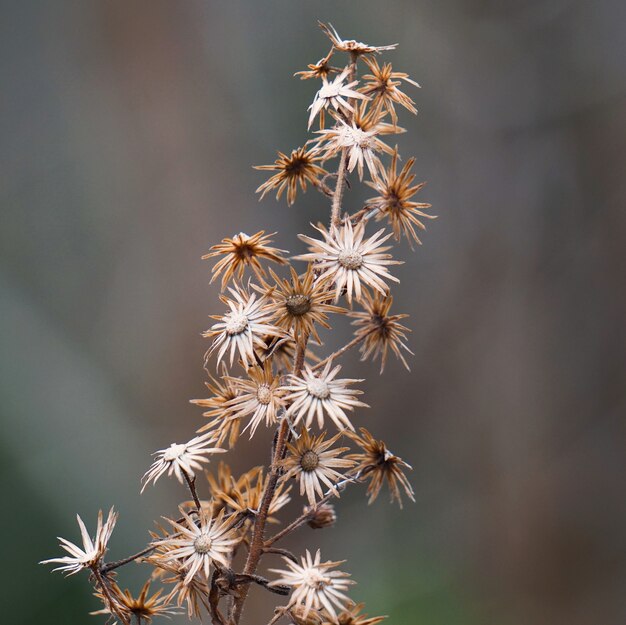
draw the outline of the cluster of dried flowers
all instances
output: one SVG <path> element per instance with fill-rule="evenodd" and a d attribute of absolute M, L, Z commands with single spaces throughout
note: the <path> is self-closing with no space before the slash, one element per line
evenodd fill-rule
<path fill-rule="evenodd" d="M 276 172 L 257 190 L 263 195 L 275 189 L 278 199 L 286 189 L 289 206 L 309 183 L 332 200 L 330 226 L 317 225 L 318 237 L 299 235 L 310 251 L 293 259 L 308 263 L 301 274 L 289 264 L 284 251 L 272 246 L 272 235 L 240 233 L 212 247 L 204 259 L 216 259 L 211 278 L 221 278 L 223 311 L 204 335 L 213 341 L 206 355 L 207 362 L 214 356 L 221 376 L 207 383 L 211 397 L 192 401 L 206 409 L 207 421 L 192 440 L 159 451 L 143 479 L 143 488 L 168 474 L 187 486 L 193 498 L 181 504 L 177 517 L 152 531 L 150 544 L 138 554 L 107 564 L 104 555 L 118 515 L 111 509 L 105 522 L 101 512 L 93 541 L 79 516 L 83 548 L 60 538 L 68 556 L 46 560 L 71 575 L 86 569 L 105 608 L 98 612 L 124 624 L 150 622 L 153 617 L 185 610 L 190 620 L 207 612 L 215 625 L 237 625 L 251 584 L 287 597 L 270 622 L 285 618 L 298 625 L 374 625 L 383 617 L 368 618 L 346 593 L 353 582 L 337 567 L 343 562 L 323 561 L 319 551 L 298 558 L 276 544 L 299 527 L 327 528 L 337 520 L 331 501 L 349 484 L 367 482 L 370 503 L 387 482 L 393 499 L 401 504 L 401 491 L 413 500 L 413 491 L 403 471 L 410 467 L 362 427 L 357 434 L 351 420 L 354 409 L 368 406 L 360 400 L 362 380 L 342 378 L 337 360 L 346 350 L 359 345 L 363 359 L 379 358 L 382 373 L 390 350 L 406 367 L 406 327 L 399 322 L 407 315 L 392 315 L 389 282 L 398 282 L 389 269 L 400 263 L 389 254 L 391 236 L 419 244 L 416 228 L 423 231 L 429 205 L 412 199 L 423 185 L 415 184 L 411 158 L 398 173 L 399 152 L 384 140 L 404 130 L 398 126 L 397 105 L 415 114 L 414 101 L 400 89 L 405 84 L 419 86 L 405 74 L 393 71 L 390 63 L 379 65 L 376 56 L 397 46 L 373 46 L 341 38 L 331 26 L 320 25 L 333 44 L 329 54 L 297 76 L 322 81 L 309 110 L 309 128 L 319 120 L 316 137 L 287 155 L 280 152 L 275 164 L 257 168 Z M 272 460 L 269 468 L 257 467 L 238 477 L 221 461 L 214 472 L 201 473 L 213 455 L 235 446 L 241 433 L 249 431 L 250 438 L 262 430 L 272 444 Z M 309 344 L 322 345 L 318 328 L 330 328 L 329 317 L 346 314 L 354 318 L 355 337 L 345 346 L 323 359 L 310 353 Z M 355 170 L 376 193 L 360 211 L 344 212 L 343 199 L 348 174 Z M 117 570 L 133 560 L 151 566 L 151 575 L 137 597 L 117 584 Z M 266 536 L 266 524 L 278 522 L 278 514 L 290 499 L 294 479 L 306 504 L 298 517 L 271 536 Z M 263 555 L 282 555 L 286 568 L 268 570 L 276 576 L 271 580 L 256 573 Z M 386 221 L 392 230 L 365 235 L 370 220 Z M 282 278 L 263 264 L 289 265 L 288 275 Z M 339 161 L 334 175 L 325 169 L 335 157 Z M 347 65 L 334 66 L 341 53 L 347 54 Z M 150 595 L 150 584 L 158 583 L 161 589 Z M 244 562 L 241 574 L 234 569 L 238 561 Z M 359 63 L 367 73 L 358 79 Z"/>

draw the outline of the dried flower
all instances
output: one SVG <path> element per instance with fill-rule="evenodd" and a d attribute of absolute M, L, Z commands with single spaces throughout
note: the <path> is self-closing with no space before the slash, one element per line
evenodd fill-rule
<path fill-rule="evenodd" d="M 397 148 L 393 154 L 389 170 L 383 170 L 371 181 L 367 181 L 366 184 L 376 190 L 378 195 L 367 200 L 367 206 L 377 211 L 376 216 L 377 222 L 387 217 L 397 241 L 403 233 L 409 242 L 414 241 L 421 245 L 414 226 L 425 231 L 425 226 L 419 218 L 433 219 L 437 216 L 430 215 L 420 210 L 431 208 L 430 204 L 411 201 L 412 197 L 423 187 L 425 183 L 413 185 L 415 177 L 410 171 L 415 161 L 414 157 L 410 158 L 403 167 L 399 174 L 396 172 L 398 156 Z"/>
<path fill-rule="evenodd" d="M 263 337 L 267 335 L 282 337 L 283 332 L 270 323 L 272 316 L 265 308 L 265 298 L 257 299 L 256 294 L 251 294 L 237 286 L 228 289 L 234 299 L 223 296 L 219 297 L 231 310 L 223 316 L 211 316 L 219 321 L 202 335 L 206 337 L 214 337 L 213 343 L 205 356 L 206 360 L 218 348 L 218 364 L 229 350 L 229 360 L 232 367 L 236 351 L 247 368 L 255 359 L 255 347 L 262 349 L 268 349 Z"/>
<path fill-rule="evenodd" d="M 277 234 L 264 235 L 264 230 L 250 236 L 242 232 L 231 238 L 224 238 L 221 243 L 211 247 L 211 251 L 202 257 L 203 261 L 217 256 L 224 256 L 212 267 L 212 274 L 211 283 L 223 272 L 221 283 L 222 291 L 234 275 L 241 281 L 244 271 L 247 266 L 251 267 L 256 276 L 260 278 L 266 275 L 259 261 L 261 258 L 280 264 L 286 264 L 285 259 L 280 255 L 287 251 L 268 246 L 272 241 L 271 237 Z"/>
<path fill-rule="evenodd" d="M 362 361 L 369 359 L 372 355 L 374 359 L 381 357 L 380 373 L 383 373 L 386 362 L 388 350 L 390 349 L 409 371 L 410 369 L 401 349 L 413 355 L 413 353 L 404 342 L 407 338 L 406 333 L 412 331 L 400 323 L 399 320 L 406 318 L 407 314 L 388 315 L 394 299 L 389 295 L 382 295 L 378 292 L 373 295 L 366 292 L 360 304 L 365 308 L 363 312 L 357 311 L 347 313 L 356 320 L 352 322 L 357 328 L 354 337 L 363 341 L 360 351 Z"/>
<path fill-rule="evenodd" d="M 93 569 L 99 567 L 107 550 L 107 545 L 117 520 L 118 515 L 112 507 L 108 513 L 107 520 L 103 523 L 103 511 L 99 511 L 97 519 L 97 527 L 94 539 L 92 540 L 81 517 L 77 514 L 77 519 L 83 544 L 82 548 L 64 538 L 59 537 L 60 546 L 71 555 L 42 561 L 39 564 L 53 563 L 62 565 L 52 571 L 64 571 L 69 575 L 75 574 L 81 570 L 87 568 Z"/>
<path fill-rule="evenodd" d="M 309 507 L 305 506 L 304 510 L 304 514 L 313 514 L 307 522 L 308 526 L 314 529 L 322 529 L 331 527 L 336 523 L 337 517 L 334 506 L 329 503 L 322 503 L 324 504 Z"/>
<path fill-rule="evenodd" d="M 401 487 L 409 498 L 414 501 L 414 491 L 403 472 L 403 468 L 412 469 L 410 465 L 388 450 L 384 442 L 377 440 L 364 428 L 360 428 L 361 436 L 353 432 L 347 433 L 361 448 L 363 453 L 353 454 L 348 457 L 358 462 L 357 470 L 362 477 L 369 477 L 370 481 L 367 491 L 370 504 L 376 499 L 382 487 L 382 483 L 386 480 L 391 493 L 391 501 L 397 501 L 402 509 Z"/>
<path fill-rule="evenodd" d="M 195 471 L 202 468 L 201 463 L 207 463 L 211 455 L 217 453 L 223 453 L 227 450 L 210 446 L 216 442 L 215 433 L 209 432 L 191 440 L 184 444 L 173 443 L 167 448 L 153 453 L 157 458 L 153 463 L 142 479 L 144 483 L 141 491 L 142 493 L 151 481 L 154 485 L 158 479 L 167 472 L 168 476 L 175 475 L 179 482 L 183 483 L 185 473 L 191 480 L 195 475 Z"/>
<path fill-rule="evenodd" d="M 339 613 L 337 621 L 339 625 L 375 625 L 387 618 L 386 616 L 370 617 L 364 614 L 360 614 L 366 604 L 363 603 L 348 605 L 343 612 Z M 323 618 L 323 625 L 329 625 L 332 620 L 331 618 Z"/>
<path fill-rule="evenodd" d="M 325 141 L 325 158 L 330 160 L 346 149 L 349 157 L 347 167 L 350 172 L 357 168 L 359 179 L 363 180 L 364 164 L 367 165 L 370 175 L 374 178 L 383 167 L 377 152 L 382 151 L 392 155 L 393 150 L 376 135 L 380 134 L 376 128 L 366 131 L 361 128 L 353 121 L 347 123 L 340 118 L 336 127 L 316 131 L 322 135 L 321 141 Z"/>
<path fill-rule="evenodd" d="M 365 57 L 365 61 L 372 73 L 363 76 L 365 83 L 359 91 L 374 99 L 375 106 L 382 107 L 389 112 L 394 123 L 398 120 L 394 105 L 399 104 L 414 114 L 418 113 L 414 101 L 398 88 L 403 80 L 419 88 L 419 84 L 408 77 L 408 73 L 394 72 L 391 63 L 384 63 L 381 68 L 376 59 L 371 57 Z"/>
<path fill-rule="evenodd" d="M 134 616 L 139 624 L 143 621 L 151 624 L 153 617 L 177 614 L 178 612 L 169 606 L 170 596 L 161 597 L 163 589 L 159 589 L 155 594 L 148 596 L 151 580 L 148 580 L 142 588 L 139 595 L 135 598 L 127 588 L 123 592 L 114 581 L 109 587 L 110 599 L 100 590 L 93 594 L 104 602 L 106 607 L 101 610 L 91 613 L 92 615 L 105 614 L 111 614 L 115 616 L 124 615 L 129 619 Z M 109 604 L 112 597 L 115 608 Z"/>
<path fill-rule="evenodd" d="M 208 581 L 211 567 L 216 563 L 225 567 L 229 567 L 229 558 L 233 545 L 240 541 L 235 535 L 231 518 L 224 520 L 224 511 L 220 512 L 214 519 L 206 509 L 199 510 L 197 523 L 183 508 L 179 508 L 184 520 L 183 524 L 166 518 L 176 533 L 162 540 L 156 541 L 154 544 L 163 548 L 163 553 L 159 556 L 166 561 L 178 560 L 182 562 L 187 571 L 183 584 L 189 584 L 196 574 L 201 571 L 205 574 L 203 579 Z"/>
<path fill-rule="evenodd" d="M 305 365 L 300 377 L 292 374 L 289 377 L 289 384 L 285 387 L 289 394 L 285 400 L 291 404 L 288 410 L 287 415 L 293 418 L 295 423 L 304 422 L 306 428 L 310 427 L 315 416 L 319 427 L 323 429 L 325 413 L 339 429 L 354 429 L 344 410 L 353 410 L 355 406 L 366 407 L 368 405 L 356 399 L 363 391 L 348 388 L 349 385 L 364 381 L 357 379 L 334 379 L 341 369 L 339 364 L 331 371 L 332 361 L 329 361 L 319 374 L 315 374 L 309 366 Z"/>
<path fill-rule="evenodd" d="M 318 21 L 319 26 L 329 38 L 333 44 L 334 48 L 339 51 L 351 53 L 355 55 L 360 55 L 376 53 L 380 53 L 384 51 L 394 50 L 398 44 L 394 44 L 383 46 L 373 46 L 353 40 L 342 40 L 334 27 L 330 23 L 327 25 Z"/>
<path fill-rule="evenodd" d="M 347 579 L 349 574 L 339 571 L 330 570 L 343 563 L 343 561 L 332 562 L 332 561 L 321 562 L 320 550 L 316 551 L 315 559 L 307 549 L 306 556 L 301 556 L 301 565 L 287 558 L 283 558 L 289 570 L 270 569 L 270 571 L 280 575 L 279 579 L 270 582 L 270 586 L 285 584 L 294 588 L 288 606 L 304 605 L 304 611 L 303 617 L 305 620 L 311 609 L 317 610 L 325 608 L 333 623 L 339 623 L 335 607 L 342 609 L 350 600 L 344 593 L 354 581 Z"/>
<path fill-rule="evenodd" d="M 238 395 L 228 403 L 228 407 L 232 412 L 232 419 L 241 419 L 252 415 L 250 420 L 244 431 L 250 428 L 250 438 L 253 437 L 259 424 L 264 421 L 267 426 L 274 425 L 278 419 L 278 411 L 285 405 L 284 398 L 285 391 L 280 385 L 280 377 L 273 374 L 271 361 L 266 360 L 262 366 L 250 367 L 247 372 L 250 379 L 246 380 L 239 378 L 229 378 L 230 383 L 238 389 Z"/>
<path fill-rule="evenodd" d="M 353 106 L 348 100 L 353 99 L 367 100 L 368 97 L 351 88 L 359 83 L 355 80 L 344 85 L 343 83 L 349 75 L 350 69 L 346 68 L 338 75 L 330 83 L 326 77 L 322 77 L 322 86 L 316 94 L 312 103 L 309 107 L 310 113 L 308 123 L 308 128 L 310 128 L 316 116 L 320 114 L 320 127 L 324 126 L 324 112 L 330 106 L 337 111 L 341 111 L 354 112 Z"/>
<path fill-rule="evenodd" d="M 216 493 L 217 497 L 233 512 L 245 512 L 249 510 L 258 511 L 269 476 L 264 476 L 263 467 L 255 467 L 242 475 L 229 489 Z M 291 487 L 280 484 L 275 490 L 268 511 L 267 522 L 274 523 L 279 521 L 273 516 L 290 501 L 290 494 Z"/>
<path fill-rule="evenodd" d="M 301 276 L 291 267 L 291 280 L 282 280 L 271 271 L 271 275 L 277 285 L 269 291 L 269 296 L 272 302 L 267 309 L 276 314 L 275 324 L 286 331 L 293 331 L 294 337 L 300 344 L 304 344 L 310 336 L 320 344 L 321 340 L 316 329 L 316 323 L 327 329 L 331 326 L 327 323 L 328 313 L 346 313 L 344 309 L 331 304 L 327 286 L 324 280 L 318 280 L 310 264 L 305 274 Z"/>
<path fill-rule="evenodd" d="M 317 185 L 319 181 L 319 177 L 327 174 L 326 170 L 315 163 L 322 161 L 323 157 L 319 154 L 317 148 L 308 149 L 303 146 L 292 151 L 289 156 L 281 152 L 277 152 L 279 157 L 273 165 L 254 166 L 258 170 L 276 171 L 278 172 L 257 188 L 256 192 L 261 194 L 260 200 L 271 190 L 277 189 L 276 197 L 277 201 L 287 188 L 287 202 L 290 207 L 295 202 L 298 184 L 304 193 L 308 184 Z"/>
<path fill-rule="evenodd" d="M 323 235 L 323 241 L 299 234 L 300 239 L 309 244 L 311 252 L 294 258 L 315 262 L 318 269 L 322 270 L 321 279 L 327 278 L 335 283 L 335 301 L 337 301 L 344 289 L 349 303 L 355 293 L 357 301 L 362 299 L 362 283 L 384 294 L 389 290 L 382 278 L 399 282 L 399 280 L 389 274 L 387 266 L 402 263 L 394 260 L 386 251 L 391 248 L 381 246 L 391 235 L 382 236 L 384 230 L 380 230 L 368 239 L 365 239 L 365 226 L 361 223 L 353 227 L 349 219 L 340 230 L 333 227 L 329 233 L 323 226 L 315 228 Z"/>
<path fill-rule="evenodd" d="M 350 448 L 344 447 L 332 448 L 342 434 L 340 433 L 325 441 L 326 434 L 325 432 L 317 436 L 311 436 L 303 426 L 299 438 L 293 443 L 287 443 L 289 453 L 282 462 L 282 466 L 286 470 L 283 479 L 287 480 L 292 477 L 296 478 L 300 485 L 300 495 L 306 494 L 310 505 L 314 505 L 316 501 L 316 494 L 321 499 L 324 495 L 322 483 L 338 498 L 339 492 L 334 484 L 346 477 L 334 469 L 352 467 L 356 463 L 348 459 L 338 457 Z"/>
<path fill-rule="evenodd" d="M 234 414 L 229 402 L 238 396 L 238 391 L 227 374 L 225 363 L 222 362 L 222 380 L 217 380 L 209 375 L 210 381 L 204 383 L 213 395 L 211 398 L 190 400 L 192 403 L 205 408 L 211 408 L 202 415 L 212 420 L 199 429 L 199 433 L 215 429 L 217 439 L 216 444 L 220 446 L 227 437 L 230 448 L 234 447 L 238 439 L 240 428 L 240 421 L 232 418 Z"/>
<path fill-rule="evenodd" d="M 334 52 L 334 48 L 332 48 L 327 55 L 316 63 L 307 65 L 308 69 L 303 71 L 296 72 L 293 76 L 300 76 L 301 80 L 316 78 L 320 79 L 325 78 L 332 72 L 339 72 L 342 70 L 330 66 L 329 62 Z"/>
<path fill-rule="evenodd" d="M 162 582 L 166 584 L 175 584 L 167 596 L 167 601 L 171 602 L 176 598 L 176 605 L 180 608 L 186 603 L 187 615 L 189 619 L 196 617 L 201 619 L 201 605 L 209 611 L 209 605 L 207 599 L 209 592 L 209 588 L 207 582 L 197 576 L 193 577 L 188 583 L 185 583 L 187 571 L 183 564 L 177 561 L 167 562 L 157 558 L 149 558 L 148 561 L 155 566 L 162 575 Z"/>

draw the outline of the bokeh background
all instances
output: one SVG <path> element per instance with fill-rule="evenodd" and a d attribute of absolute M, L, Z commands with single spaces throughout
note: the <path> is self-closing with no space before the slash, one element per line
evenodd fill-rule
<path fill-rule="evenodd" d="M 412 373 L 392 362 L 381 379 L 376 365 L 345 357 L 347 377 L 366 377 L 369 409 L 357 417 L 411 463 L 417 502 L 401 511 L 382 498 L 369 508 L 357 490 L 342 497 L 336 530 L 299 532 L 289 544 L 297 552 L 320 545 L 328 558 L 346 558 L 357 582 L 353 597 L 367 600 L 370 614 L 390 614 L 390 623 L 434 625 L 617 625 L 626 621 L 626 532 L 624 390 L 626 135 L 626 3 L 619 0 L 400 0 L 286 1 L 43 0 L 2 3 L 0 26 L 0 459 L 2 559 L 0 593 L 2 621 L 13 625 L 101 623 L 84 575 L 65 580 L 35 562 L 59 554 L 55 536 L 77 538 L 76 511 L 93 527 L 97 510 L 115 504 L 121 513 L 110 556 L 122 557 L 144 544 L 153 519 L 173 511 L 182 491 L 165 480 L 139 497 L 139 482 L 153 450 L 190 437 L 202 418 L 188 399 L 204 396 L 202 360 L 209 314 L 221 311 L 203 254 L 215 241 L 239 231 L 278 230 L 278 247 L 301 251 L 294 235 L 328 214 L 327 200 L 311 191 L 294 207 L 253 195 L 265 175 L 250 168 L 306 141 L 306 110 L 316 86 L 291 75 L 325 54 L 329 46 L 315 20 L 331 21 L 342 35 L 377 44 L 401 43 L 387 58 L 420 82 L 417 117 L 402 115 L 401 153 L 417 155 L 417 178 L 429 181 L 422 195 L 438 215 L 415 254 L 403 242 L 395 309 L 411 314 Z M 268 439 L 243 440 L 233 462 L 241 470 L 266 460 Z M 272 605 L 256 590 L 245 623 L 267 623 Z M 146 571 L 131 565 L 121 579 L 136 591 Z M 339 345 L 348 328 L 340 323 L 328 345 Z M 355 188 L 348 197 L 355 207 L 366 195 Z"/>

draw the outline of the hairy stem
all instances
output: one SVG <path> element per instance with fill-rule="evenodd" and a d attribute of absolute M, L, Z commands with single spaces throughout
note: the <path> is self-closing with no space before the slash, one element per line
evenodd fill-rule
<path fill-rule="evenodd" d="M 194 501 L 197 511 L 200 512 L 201 508 L 201 504 L 199 499 L 195 485 L 195 477 L 191 477 L 184 469 L 182 472 L 190 492 Z"/>

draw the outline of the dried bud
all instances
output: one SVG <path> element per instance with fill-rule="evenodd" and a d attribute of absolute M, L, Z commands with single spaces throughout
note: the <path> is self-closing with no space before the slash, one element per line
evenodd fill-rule
<path fill-rule="evenodd" d="M 288 611 L 288 614 L 295 625 L 320 625 L 322 620 L 318 611 L 310 609 L 306 610 L 305 606 L 300 604 L 292 606 Z"/>
<path fill-rule="evenodd" d="M 325 503 L 318 507 L 315 511 L 312 517 L 308 522 L 309 526 L 314 529 L 320 529 L 330 527 L 336 522 L 337 518 L 334 507 L 332 504 Z M 311 511 L 311 507 L 305 507 L 304 512 L 306 513 Z"/>

